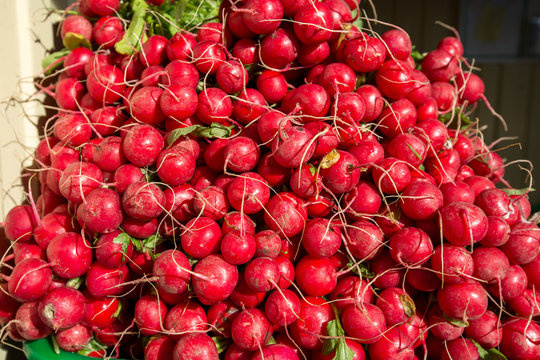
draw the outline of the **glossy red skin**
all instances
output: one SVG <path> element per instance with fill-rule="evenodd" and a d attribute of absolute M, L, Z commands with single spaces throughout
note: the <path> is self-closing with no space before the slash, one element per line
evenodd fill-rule
<path fill-rule="evenodd" d="M 38 313 L 38 301 L 32 302 L 24 302 L 18 309 L 15 316 L 16 323 L 15 323 L 17 334 L 18 335 L 25 340 L 35 340 L 47 337 L 54 331 L 45 325 L 40 319 Z"/>
<path fill-rule="evenodd" d="M 197 44 L 197 40 L 191 33 L 179 31 L 170 38 L 168 43 L 165 48 L 167 56 L 170 61 L 179 60 L 185 61 L 191 56 L 193 47 Z"/>
<path fill-rule="evenodd" d="M 279 0 L 266 1 L 262 3 L 252 0 L 247 0 L 244 4 L 243 8 L 245 12 L 242 13 L 243 17 L 243 21 L 247 28 L 254 33 L 261 35 L 268 34 L 275 30 L 280 26 L 283 15 L 283 6 Z"/>
<path fill-rule="evenodd" d="M 270 323 L 262 311 L 256 308 L 244 310 L 237 315 L 233 321 L 231 331 L 233 340 L 236 345 L 245 350 L 254 351 L 264 344 L 272 334 L 272 328 Z"/>
<path fill-rule="evenodd" d="M 448 284 L 461 284 L 470 276 L 472 276 L 474 269 L 474 263 L 473 258 L 465 249 L 460 246 L 445 244 L 446 245 L 436 247 L 433 255 L 431 259 L 432 267 L 435 272 L 435 275 Z"/>
<path fill-rule="evenodd" d="M 123 193 L 130 184 L 144 180 L 144 175 L 139 167 L 131 164 L 124 164 L 115 171 L 113 179 L 114 185 L 115 190 L 119 193 Z"/>
<path fill-rule="evenodd" d="M 403 212 L 410 218 L 414 220 L 426 220 L 434 218 L 436 216 L 437 212 L 443 205 L 443 194 L 436 186 L 426 181 L 415 181 L 414 183 L 410 183 L 404 190 L 402 194 L 403 198 L 400 205 Z"/>
<path fill-rule="evenodd" d="M 113 103 L 119 100 L 126 86 L 124 82 L 122 71 L 116 67 L 105 64 L 94 68 L 88 75 L 86 85 L 89 93 L 97 102 Z"/>
<path fill-rule="evenodd" d="M 262 93 L 255 89 L 247 88 L 238 95 L 238 99 L 234 101 L 232 117 L 242 124 L 248 125 L 254 121 L 262 115 L 266 110 L 266 102 L 264 97 Z"/>
<path fill-rule="evenodd" d="M 504 176 L 505 170 L 504 164 L 502 159 L 499 154 L 493 152 L 489 152 L 481 155 L 472 159 L 468 164 L 468 165 L 472 167 L 477 175 L 485 176 L 495 183 L 499 182 Z"/>
<path fill-rule="evenodd" d="M 323 181 L 327 187 L 333 194 L 337 195 L 349 192 L 356 186 L 360 178 L 361 172 L 359 161 L 354 155 L 349 152 L 341 150 L 338 150 L 339 158 L 333 165 L 328 168 L 323 168 L 320 172 L 323 178 Z"/>
<path fill-rule="evenodd" d="M 58 153 L 51 157 L 51 167 L 47 171 L 46 178 L 46 182 L 47 186 L 53 193 L 57 195 L 61 195 L 58 186 L 59 181 L 62 173 L 69 164 L 79 161 L 79 155 L 76 151 L 69 147 L 65 147 L 66 150 Z M 9 226 L 12 224 L 8 224 L 8 231 L 7 235 L 9 239 Z"/>
<path fill-rule="evenodd" d="M 337 274 L 332 262 L 329 258 L 319 259 L 307 254 L 306 256 L 302 257 L 296 266 L 295 273 L 296 271 L 295 281 L 302 292 L 310 296 L 325 296 L 330 294 L 335 288 L 337 284 Z"/>
<path fill-rule="evenodd" d="M 67 166 L 59 180 L 59 189 L 62 195 L 69 201 L 73 203 L 81 203 L 86 196 L 94 189 L 100 186 L 103 180 L 103 174 L 99 167 L 91 163 L 85 162 L 76 162 Z"/>
<path fill-rule="evenodd" d="M 85 90 L 84 86 L 78 79 L 66 77 L 67 78 L 60 79 L 56 85 L 55 91 L 56 97 L 56 101 L 59 107 L 63 109 L 70 110 L 77 110 L 83 95 L 85 94 Z"/>
<path fill-rule="evenodd" d="M 468 184 L 473 191 L 475 198 L 483 191 L 491 188 L 495 188 L 495 184 L 490 180 L 483 176 L 475 175 L 474 175 L 462 180 L 467 184 Z"/>
<path fill-rule="evenodd" d="M 445 82 L 449 82 L 458 73 L 459 69 L 458 60 L 445 50 L 440 49 L 436 49 L 427 54 L 427 55 L 422 61 L 422 70 L 432 82 L 440 81 Z"/>
<path fill-rule="evenodd" d="M 341 240 L 342 234 L 338 226 L 332 225 L 328 219 L 318 218 L 308 221 L 304 230 L 302 238 L 302 245 L 307 252 L 314 257 L 319 258 L 327 258 L 335 254 L 339 249 L 341 245 Z"/>
<path fill-rule="evenodd" d="M 445 143 L 449 138 L 448 131 L 445 125 L 441 122 L 436 119 L 427 119 L 416 122 L 415 129 L 417 136 L 424 140 L 428 146 L 428 156 L 432 156 L 436 153 L 440 151 L 443 147 Z"/>
<path fill-rule="evenodd" d="M 208 74 L 212 75 L 216 73 L 219 67 L 226 59 L 226 55 L 225 50 L 221 44 L 210 41 L 204 41 L 196 44 L 193 48 L 193 52 L 192 57 L 195 65 L 198 71 L 204 74 Z"/>
<path fill-rule="evenodd" d="M 390 141 L 386 147 L 385 150 L 388 156 L 397 158 L 407 162 L 413 166 L 417 167 L 424 162 L 427 154 L 427 149 L 423 141 L 418 137 L 409 133 L 404 133 L 398 135 L 392 139 Z"/>
<path fill-rule="evenodd" d="M 122 244 L 116 243 L 114 241 L 116 237 L 123 233 L 121 230 L 116 230 L 110 233 L 102 235 L 98 240 L 96 244 L 96 260 L 104 266 L 110 268 L 116 268 L 126 263 L 131 257 L 133 253 L 133 246 L 130 241 L 126 248 L 124 253 Z"/>
<path fill-rule="evenodd" d="M 129 185 L 124 192 L 122 198 L 122 206 L 125 212 L 134 219 L 142 221 L 149 221 L 158 216 L 162 213 L 165 202 L 165 195 L 155 184 L 142 181 Z"/>
<path fill-rule="evenodd" d="M 344 62 L 354 70 L 359 73 L 365 73 L 374 71 L 378 69 L 383 65 L 386 55 L 386 49 L 384 43 L 377 38 L 368 36 L 363 34 L 358 37 L 350 40 L 346 42 L 342 50 Z"/>
<path fill-rule="evenodd" d="M 316 196 L 318 192 L 322 189 L 322 181 L 320 175 L 316 173 L 315 168 L 309 164 L 299 168 L 294 171 L 289 183 L 291 190 L 297 195 L 303 198 L 308 198 L 312 196 Z"/>
<path fill-rule="evenodd" d="M 422 105 L 427 104 L 430 98 L 434 100 L 432 97 L 432 89 L 431 84 L 425 74 L 418 70 L 414 69 L 412 71 L 412 78 L 414 82 L 413 89 L 408 93 L 406 97 L 416 106 L 420 116 L 420 112 L 424 117 L 424 110 L 427 108 Z M 437 111 L 437 103 L 435 102 L 433 110 Z M 435 114 L 435 120 L 437 115 Z"/>
<path fill-rule="evenodd" d="M 448 205 L 453 202 L 459 201 L 460 202 L 474 203 L 475 198 L 472 189 L 465 182 L 459 181 L 449 182 L 441 185 L 440 189 L 443 195 L 444 205 Z"/>
<path fill-rule="evenodd" d="M 94 54 L 91 50 L 85 47 L 78 47 L 72 50 L 66 57 L 64 61 L 64 68 L 68 76 L 78 79 L 84 79 L 86 76 L 84 69 L 85 65 L 93 60 Z"/>
<path fill-rule="evenodd" d="M 103 136 L 107 136 L 111 135 L 115 132 L 121 127 L 125 120 L 123 113 L 117 107 L 107 106 L 93 111 L 90 117 L 90 121 L 93 125 L 93 130 Z"/>
<path fill-rule="evenodd" d="M 167 334 L 174 340 L 180 339 L 184 333 L 193 332 L 203 332 L 208 330 L 208 322 L 206 314 L 201 305 L 193 301 L 189 301 L 187 302 L 182 302 L 176 305 L 167 312 L 166 317 L 164 315 L 164 320 L 163 324 Z"/>
<path fill-rule="evenodd" d="M 147 67 L 156 65 L 160 65 L 166 62 L 167 58 L 166 47 L 168 43 L 168 39 L 160 35 L 151 36 L 143 43 L 142 48 L 139 54 L 139 58 L 142 64 Z"/>
<path fill-rule="evenodd" d="M 173 85 L 188 86 L 194 88 L 196 87 L 199 81 L 199 73 L 196 67 L 191 63 L 179 60 L 174 60 L 169 63 L 165 68 L 166 74 L 162 75 L 161 81 L 160 82 L 165 85 Z"/>
<path fill-rule="evenodd" d="M 359 162 L 359 165 L 365 168 L 369 171 L 373 168 L 373 164 L 377 163 L 384 159 L 384 150 L 382 146 L 378 141 L 374 140 L 360 140 L 356 142 L 356 144 L 351 146 L 346 150 L 356 157 Z"/>
<path fill-rule="evenodd" d="M 136 91 L 132 96 L 130 100 L 130 112 L 133 118 L 145 124 L 157 124 L 163 122 L 165 119 L 165 115 L 162 111 L 160 105 L 160 98 L 163 93 L 163 89 L 153 86 L 147 86 L 149 87 L 144 87 Z"/>
<path fill-rule="evenodd" d="M 263 70 L 261 74 L 258 76 L 256 85 L 258 90 L 260 91 L 264 98 L 268 103 L 277 103 L 281 101 L 284 97 L 287 91 L 287 83 L 285 77 L 282 73 L 270 70 Z"/>
<path fill-rule="evenodd" d="M 416 311 L 415 305 L 413 300 L 407 292 L 400 288 L 395 287 L 391 287 L 382 291 L 376 299 L 376 304 L 383 313 L 386 320 L 387 325 L 392 325 L 403 324 L 411 321 L 415 311 Z"/>
<path fill-rule="evenodd" d="M 330 107 L 330 97 L 322 86 L 315 84 L 304 84 L 288 92 L 282 102 L 282 109 L 286 114 L 303 115 L 298 119 L 303 123 L 307 123 L 311 121 L 318 121 L 322 117 L 326 116 Z"/>
<path fill-rule="evenodd" d="M 328 59 L 330 55 L 330 47 L 328 42 L 321 42 L 323 43 L 306 45 L 301 46 L 299 52 L 297 60 L 301 65 L 308 66 L 313 66 L 321 63 Z"/>
<path fill-rule="evenodd" d="M 410 346 L 413 340 L 409 338 L 409 336 L 399 328 L 390 328 L 385 334 L 385 335 L 369 346 L 369 351 L 370 359 L 375 360 L 393 359 L 400 360 L 411 360 L 415 358 L 414 350 L 413 346 Z"/>
<path fill-rule="evenodd" d="M 404 98 L 406 96 L 415 88 L 415 82 L 412 73 L 412 69 L 407 64 L 392 59 L 385 62 L 377 71 L 375 79 L 378 88 L 381 92 L 385 96 L 395 100 Z M 414 107 L 414 104 L 410 104 Z"/>
<path fill-rule="evenodd" d="M 164 150 L 162 151 L 158 157 L 156 163 L 157 171 L 158 175 L 163 182 L 171 186 L 177 186 L 187 183 L 193 176 L 196 169 L 196 159 L 187 149 L 180 147 Z"/>
<path fill-rule="evenodd" d="M 313 135 L 317 137 L 315 143 L 316 144 L 315 151 L 313 157 L 317 159 L 321 158 L 337 147 L 339 143 L 339 140 L 337 136 L 337 133 L 334 128 L 330 124 L 323 122 L 309 122 L 303 126 L 310 131 Z"/>
<path fill-rule="evenodd" d="M 464 333 L 464 328 L 452 325 L 446 320 L 439 306 L 436 304 L 430 308 L 428 312 L 427 317 L 428 326 L 432 335 L 438 339 L 450 341 L 458 338 Z"/>
<path fill-rule="evenodd" d="M 112 172 L 114 171 L 123 164 L 126 163 L 126 158 L 123 151 L 122 146 L 122 139 L 117 136 L 110 136 L 103 139 L 95 148 L 93 153 L 93 157 L 92 161 L 97 165 L 104 171 L 108 172 Z"/>
<path fill-rule="evenodd" d="M 382 202 L 382 198 L 376 188 L 369 182 L 360 180 L 355 187 L 348 193 L 344 196 L 344 209 L 346 209 L 347 215 L 354 220 L 359 220 L 366 215 L 374 215 L 378 212 Z"/>
<path fill-rule="evenodd" d="M 260 45 L 260 61 L 272 70 L 283 70 L 289 67 L 297 57 L 300 46 L 299 42 L 295 35 L 290 28 L 278 28 L 263 39 Z"/>
<path fill-rule="evenodd" d="M 117 317 L 117 312 L 120 305 L 118 298 L 113 297 L 107 298 L 95 298 L 87 295 L 86 300 L 86 309 L 82 323 L 87 326 L 93 329 L 104 329 L 112 326 Z"/>
<path fill-rule="evenodd" d="M 483 211 L 478 207 L 468 203 L 460 202 L 456 202 L 441 208 L 442 222 L 442 229 L 444 237 L 450 242 L 455 245 L 466 246 L 479 241 L 486 235 L 488 227 L 487 218 Z"/>
<path fill-rule="evenodd" d="M 395 262 L 388 252 L 382 252 L 378 255 L 372 259 L 371 266 L 370 270 L 376 274 L 373 283 L 377 288 L 384 289 L 390 287 L 399 287 L 402 283 L 404 279 L 405 274 L 405 270 L 401 268 L 399 264 Z"/>
<path fill-rule="evenodd" d="M 333 304 L 340 310 L 344 310 L 349 305 L 354 304 L 357 306 L 362 306 L 362 303 L 373 303 L 374 294 L 367 281 L 356 276 L 347 276 L 339 279 L 335 288 L 329 296 L 330 300 L 334 301 Z"/>
<path fill-rule="evenodd" d="M 241 310 L 230 302 L 232 301 L 226 300 L 226 301 L 215 304 L 210 307 L 207 312 L 208 323 L 210 326 L 213 333 L 217 335 L 221 335 L 227 338 L 231 338 L 231 331 L 232 321 L 238 313 Z"/>
<path fill-rule="evenodd" d="M 71 15 L 66 17 L 62 23 L 61 30 L 60 34 L 62 39 L 69 33 L 74 33 L 80 35 L 90 42 L 92 41 L 92 24 L 85 17 L 78 15 Z"/>
<path fill-rule="evenodd" d="M 465 334 L 477 342 L 483 347 L 487 349 L 497 347 L 502 339 L 503 330 L 498 315 L 493 312 L 488 310 L 478 319 L 469 321 L 469 325 L 465 329 Z"/>
<path fill-rule="evenodd" d="M 75 289 L 66 287 L 59 287 L 47 293 L 40 301 L 38 309 L 39 316 L 45 325 L 56 331 L 71 328 L 83 320 L 86 309 L 85 297 L 82 293 Z"/>
<path fill-rule="evenodd" d="M 154 262 L 153 267 L 153 272 L 156 277 L 158 277 L 157 284 L 164 290 L 172 294 L 180 294 L 187 290 L 189 281 L 191 276 L 186 270 L 191 271 L 191 266 L 188 259 L 184 253 L 178 250 L 166 250 L 160 254 Z"/>
<path fill-rule="evenodd" d="M 13 319 L 20 305 L 20 303 L 9 294 L 8 283 L 2 283 L 0 286 L 0 326 L 6 326 L 7 322 Z"/>
<path fill-rule="evenodd" d="M 295 269 L 293 264 L 287 255 L 284 255 L 282 249 L 282 254 L 279 255 L 274 259 L 278 266 L 280 274 L 280 277 L 278 282 L 278 286 L 283 289 L 290 287 L 295 277 Z M 290 256 L 294 256 L 296 254 L 289 254 Z M 283 250 L 283 245 L 282 248 Z"/>
<path fill-rule="evenodd" d="M 208 217 L 216 221 L 222 219 L 229 209 L 229 204 L 224 190 L 218 187 L 212 185 L 199 190 L 195 195 L 193 202 L 193 207 L 196 213 L 200 214 L 201 216 Z"/>
<path fill-rule="evenodd" d="M 299 319 L 291 325 L 291 335 L 297 345 L 309 350 L 314 350 L 319 351 L 322 349 L 323 341 L 320 336 L 322 335 L 326 335 L 326 329 L 327 323 L 335 318 L 335 316 L 330 305 L 322 298 L 309 296 L 302 299 L 299 315 Z"/>
<path fill-rule="evenodd" d="M 194 276 L 192 281 L 193 289 L 201 302 L 205 305 L 211 305 L 222 301 L 229 297 L 233 291 L 238 281 L 239 275 L 236 267 L 228 263 L 220 255 L 210 255 L 198 262 L 193 271 L 203 276 L 206 278 Z"/>
<path fill-rule="evenodd" d="M 350 305 L 344 309 L 342 317 L 342 326 L 348 335 L 354 337 L 357 342 L 364 344 L 373 344 L 379 340 L 386 329 L 386 325 L 384 315 L 378 307 L 372 304 L 367 304 L 365 303 L 358 306 L 354 305 Z"/>
<path fill-rule="evenodd" d="M 234 60 L 229 60 L 221 64 L 217 70 L 216 75 L 216 79 L 220 89 L 224 91 L 228 94 L 233 94 L 240 91 L 246 87 L 249 77 L 249 76 L 243 64 L 238 61 Z"/>
<path fill-rule="evenodd" d="M 297 317 L 300 310 L 300 298 L 292 291 L 287 289 L 283 289 L 278 291 L 276 290 L 271 293 L 266 300 L 265 309 L 265 314 L 271 323 L 278 326 L 286 326 L 290 325 L 297 320 Z"/>
<path fill-rule="evenodd" d="M 250 261 L 245 268 L 244 274 L 244 278 L 247 286 L 251 289 L 258 292 L 267 292 L 274 288 L 278 282 L 280 277 L 280 270 L 277 264 L 273 259 L 266 257 L 259 257 Z"/>
<path fill-rule="evenodd" d="M 272 196 L 266 205 L 266 210 L 264 214 L 264 220 L 268 227 L 273 230 L 286 237 L 295 236 L 301 232 L 307 220 L 307 211 L 305 207 L 305 201 L 290 192 L 282 192 Z"/>
<path fill-rule="evenodd" d="M 503 219 L 499 217 L 492 216 L 488 216 L 488 231 L 486 235 L 480 242 L 482 245 L 489 246 L 502 246 L 508 241 L 510 234 L 511 229 L 507 222 Z"/>
<path fill-rule="evenodd" d="M 120 295 L 123 293 L 124 289 L 123 283 L 126 282 L 129 276 L 129 270 L 125 264 L 120 267 L 115 269 L 106 268 L 98 263 L 94 263 L 90 267 L 86 275 L 86 285 L 88 290 L 93 297 L 102 297 Z"/>
<path fill-rule="evenodd" d="M 325 66 L 323 70 L 316 80 L 316 83 L 324 87 L 330 97 L 333 99 L 337 92 L 341 94 L 352 92 L 355 88 L 356 82 L 356 75 L 353 69 L 347 65 L 339 62 L 337 63 L 331 63 Z"/>
<path fill-rule="evenodd" d="M 114 47 L 117 42 L 121 40 L 124 30 L 123 24 L 119 18 L 112 16 L 103 16 L 94 24 L 93 33 L 92 33 L 94 41 L 101 47 L 105 48 L 105 49 Z"/>
<path fill-rule="evenodd" d="M 433 253 L 433 245 L 431 240 L 427 234 L 419 228 L 409 227 L 398 231 L 391 236 L 389 243 L 391 257 L 397 262 L 405 266 L 411 266 L 416 267 L 423 264 L 429 260 Z"/>
<path fill-rule="evenodd" d="M 236 306 L 240 308 L 253 308 L 259 306 L 264 300 L 266 296 L 266 292 L 257 291 L 250 288 L 246 283 L 244 279 L 244 274 L 240 273 L 239 280 L 234 290 L 231 294 L 229 298 L 232 303 Z"/>
<path fill-rule="evenodd" d="M 233 56 L 239 60 L 242 64 L 247 65 L 253 64 L 259 62 L 259 44 L 252 39 L 248 39 L 244 38 L 237 41 L 234 45 L 232 51 Z"/>
<path fill-rule="evenodd" d="M 534 359 L 540 357 L 540 347 L 538 344 L 540 337 L 540 327 L 536 322 L 525 319 L 511 319 L 503 324 L 503 336 L 500 346 L 503 353 L 510 358 Z"/>
<path fill-rule="evenodd" d="M 256 243 L 254 237 L 249 234 L 241 234 L 236 231 L 232 231 L 224 236 L 221 242 L 221 253 L 225 260 L 231 264 L 236 265 L 245 264 L 253 258 L 256 248 Z"/>
<path fill-rule="evenodd" d="M 261 115 L 261 116 L 257 122 L 257 132 L 262 144 L 271 149 L 273 145 L 277 140 L 280 135 L 280 132 L 292 126 L 289 119 L 282 112 L 274 110 L 270 110 Z"/>
<path fill-rule="evenodd" d="M 466 360 L 471 359 L 469 360 L 479 359 L 480 357 L 478 350 L 476 346 L 470 339 L 460 338 L 447 342 L 444 347 L 442 351 L 441 360 L 461 359 Z"/>
<path fill-rule="evenodd" d="M 184 86 L 177 84 L 173 84 L 164 90 L 159 100 L 160 107 L 163 113 L 168 117 L 180 120 L 186 119 L 194 115 L 197 109 L 198 101 L 196 92 L 194 88 L 189 86 Z"/>
<path fill-rule="evenodd" d="M 213 122 L 223 123 L 227 121 L 232 114 L 233 110 L 233 105 L 231 100 L 225 92 L 218 88 L 210 87 L 199 93 L 198 106 L 196 114 L 202 123 L 209 125 Z"/>
<path fill-rule="evenodd" d="M 168 336 L 152 337 L 145 346 L 144 351 L 144 358 L 149 360 L 170 359 L 173 352 L 174 347 L 176 342 Z"/>
<path fill-rule="evenodd" d="M 291 177 L 292 171 L 290 168 L 286 168 L 278 164 L 273 156 L 269 153 L 262 156 L 257 168 L 257 173 L 263 177 L 268 184 L 273 187 L 279 187 L 287 183 Z"/>
<path fill-rule="evenodd" d="M 331 10 L 325 3 L 316 3 L 314 4 L 306 4 L 298 8 L 294 16 L 293 28 L 296 35 L 301 42 L 308 45 L 321 43 L 329 40 L 332 35 L 331 31 L 334 27 L 334 23 Z"/>
<path fill-rule="evenodd" d="M 247 28 L 247 27 L 244 23 L 243 19 L 242 12 L 236 11 L 226 11 L 226 19 L 224 19 L 228 30 L 236 37 L 242 39 L 248 38 L 252 38 L 257 35 Z M 222 3 L 222 7 L 225 5 L 230 5 L 228 4 Z"/>
<path fill-rule="evenodd" d="M 538 289 L 540 288 L 540 255 L 538 255 L 534 260 L 528 263 L 523 265 L 523 269 L 527 275 L 529 286 L 531 289 L 533 286 Z"/>
<path fill-rule="evenodd" d="M 381 230 L 375 225 L 367 220 L 361 219 L 351 224 L 345 231 L 348 249 L 355 258 L 360 259 L 367 260 L 371 259 L 380 253 L 381 246 L 383 245 L 384 240 L 384 236 Z"/>
<path fill-rule="evenodd" d="M 43 249 L 46 249 L 51 240 L 58 235 L 74 230 L 74 225 L 70 216 L 65 214 L 49 213 L 41 219 L 39 224 L 34 228 L 33 233 L 34 239 L 39 246 Z"/>
<path fill-rule="evenodd" d="M 241 173 L 252 170 L 258 163 L 260 156 L 260 151 L 255 141 L 250 138 L 242 136 L 239 136 L 229 141 L 225 146 L 223 150 L 223 154 L 227 168 L 235 172 Z"/>
<path fill-rule="evenodd" d="M 521 266 L 517 265 L 512 265 L 509 269 L 507 275 L 502 279 L 500 287 L 498 283 L 491 284 L 489 287 L 489 291 L 495 296 L 499 298 L 502 297 L 507 300 L 515 298 L 522 295 L 526 288 L 528 279 L 526 273 Z"/>
<path fill-rule="evenodd" d="M 78 277 L 86 273 L 92 263 L 92 248 L 88 240 L 77 233 L 71 232 L 67 232 L 54 238 L 49 244 L 47 248 L 47 256 L 51 266 L 55 274 L 63 278 L 68 279 Z"/>
<path fill-rule="evenodd" d="M 293 126 L 285 129 L 279 134 L 278 142 L 277 140 L 273 145 L 273 157 L 279 165 L 288 168 L 294 168 L 298 167 L 302 164 L 308 162 L 315 152 L 315 145 L 312 141 L 312 133 L 303 127 Z"/>
<path fill-rule="evenodd" d="M 264 230 L 254 234 L 254 238 L 256 243 L 255 257 L 268 257 L 274 259 L 280 254 L 281 246 L 281 240 L 278 234 L 271 230 Z"/>
<path fill-rule="evenodd" d="M 509 239 L 501 248 L 511 262 L 517 264 L 526 264 L 532 262 L 540 253 L 540 232 L 537 225 L 530 223 L 519 223 L 512 226 Z"/>
<path fill-rule="evenodd" d="M 47 263 L 41 259 L 35 258 L 28 258 L 18 263 L 13 269 L 8 281 L 8 291 L 16 300 L 24 302 L 37 300 L 46 293 L 52 280 L 52 272 Z"/>
<path fill-rule="evenodd" d="M 410 101 L 404 98 L 401 98 L 391 103 L 390 107 L 384 108 L 380 115 L 378 122 L 380 131 L 385 135 L 391 138 L 395 137 L 400 134 L 406 132 L 410 127 L 414 126 L 417 120 L 417 114 L 416 109 Z"/>
<path fill-rule="evenodd" d="M 489 283 L 494 283 L 505 278 L 507 276 L 510 266 L 508 259 L 502 251 L 495 247 L 479 247 L 474 250 L 472 255 L 475 266 L 475 270 L 474 274 L 475 278 L 483 280 Z"/>
<path fill-rule="evenodd" d="M 290 346 L 283 344 L 269 344 L 271 345 L 266 345 L 262 347 L 261 352 L 256 352 L 249 360 L 261 360 L 273 358 L 274 359 L 295 360 L 299 360 L 299 356 L 296 352 L 296 349 Z"/>
<path fill-rule="evenodd" d="M 75 147 L 83 144 L 90 140 L 92 134 L 92 130 L 88 121 L 81 113 L 73 112 L 61 115 L 60 115 L 54 125 L 54 136 L 59 139 L 61 143 L 70 145 Z"/>
<path fill-rule="evenodd" d="M 452 318 L 463 320 L 474 319 L 481 317 L 487 309 L 488 300 L 486 292 L 482 286 L 477 282 L 473 280 L 469 280 L 460 284 L 448 284 L 439 290 L 437 296 L 442 311 L 447 315 Z"/>
<path fill-rule="evenodd" d="M 218 360 L 219 358 L 218 351 L 215 343 L 210 336 L 203 333 L 193 333 L 191 334 L 187 334 L 181 338 L 176 344 L 173 350 L 173 360 L 195 360 L 199 359 Z"/>
<path fill-rule="evenodd" d="M 406 163 L 395 158 L 388 157 L 378 162 L 373 168 L 372 175 L 373 181 L 376 187 L 378 187 L 383 193 L 390 194 L 396 194 L 404 190 L 407 185 L 409 184 L 411 177 L 410 171 Z"/>

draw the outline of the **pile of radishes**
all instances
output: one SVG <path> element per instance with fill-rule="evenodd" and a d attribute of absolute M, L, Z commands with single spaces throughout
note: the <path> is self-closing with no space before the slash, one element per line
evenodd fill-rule
<path fill-rule="evenodd" d="M 512 189 L 504 180 L 504 162 L 484 141 L 477 122 L 467 115 L 484 96 L 484 84 L 464 58 L 460 39 L 447 36 L 427 55 L 413 51 L 408 34 L 392 26 L 381 35 L 370 30 L 373 19 L 363 19 L 366 27 L 359 29 L 360 0 L 224 0 L 215 22 L 191 23 L 190 31 L 178 28 L 170 39 L 159 34 L 164 22 L 174 25 L 177 3 L 158 1 L 80 0 L 79 14 L 64 17 L 61 34 L 67 50 L 48 66 L 40 89 L 55 97 L 59 111 L 45 124 L 44 137 L 34 154 L 41 194 L 8 212 L 3 228 L 12 245 L 1 261 L 6 281 L 0 285 L 0 324 L 13 340 L 29 341 L 51 336 L 59 348 L 92 356 L 155 359 L 295 360 L 300 359 L 540 359 L 540 229 L 531 219 L 527 190 Z M 196 8 L 202 1 L 184 4 Z"/>

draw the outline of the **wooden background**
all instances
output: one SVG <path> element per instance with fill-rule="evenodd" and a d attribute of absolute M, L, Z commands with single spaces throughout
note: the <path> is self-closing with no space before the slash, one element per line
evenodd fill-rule
<path fill-rule="evenodd" d="M 480 104 L 476 113 L 482 124 L 486 124 L 485 138 L 487 144 L 502 137 L 516 137 L 519 139 L 500 142 L 495 148 L 500 148 L 515 144 L 507 149 L 500 151 L 501 156 L 508 162 L 520 159 L 528 159 L 536 166 L 533 171 L 533 179 L 536 179 L 538 191 L 530 193 L 531 203 L 540 205 L 540 150 L 540 59 L 522 56 L 511 58 L 480 58 L 474 64 L 483 70 L 478 73 L 484 80 L 486 87 L 486 96 L 495 110 L 505 118 L 509 129 L 506 133 L 499 120 L 494 117 L 484 104 Z M 436 48 L 438 42 L 442 37 L 452 35 L 450 31 L 436 24 L 437 20 L 459 29 L 460 25 L 460 6 L 464 5 L 457 0 L 405 0 L 375 0 L 378 18 L 382 21 L 398 25 L 409 33 L 413 42 L 420 51 L 428 51 Z M 506 167 L 507 179 L 512 186 L 519 188 L 527 186 L 527 174 L 517 164 Z M 539 15 L 539 1 L 532 1 L 525 2 L 532 14 Z"/>

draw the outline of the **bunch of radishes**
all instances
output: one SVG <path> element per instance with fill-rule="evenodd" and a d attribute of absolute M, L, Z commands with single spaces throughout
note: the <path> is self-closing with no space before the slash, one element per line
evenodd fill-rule
<path fill-rule="evenodd" d="M 80 0 L 79 14 L 64 17 L 61 34 L 66 48 L 45 61 L 45 79 L 55 83 L 40 82 L 41 89 L 55 97 L 59 112 L 46 123 L 45 136 L 34 153 L 41 195 L 9 211 L 4 224 L 11 247 L 2 260 L 7 282 L 0 285 L 0 317 L 3 330 L 14 340 L 30 341 L 52 335 L 59 348 L 89 355 L 153 359 L 342 359 L 525 359 L 540 359 L 540 230 L 531 218 L 527 190 L 512 189 L 503 179 L 505 165 L 500 156 L 484 143 L 478 124 L 467 115 L 483 97 L 484 84 L 463 58 L 463 46 L 457 37 L 442 38 L 437 49 L 423 55 L 413 50 L 408 34 L 395 27 L 380 35 L 370 30 L 373 19 L 362 19 L 358 0 L 224 0 L 219 9 L 210 2 Z M 203 9 L 206 17 L 219 16 L 215 22 L 200 22 Z"/>

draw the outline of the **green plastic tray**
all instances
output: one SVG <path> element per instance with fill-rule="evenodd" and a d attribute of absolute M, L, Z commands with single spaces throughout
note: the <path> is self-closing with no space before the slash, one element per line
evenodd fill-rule
<path fill-rule="evenodd" d="M 87 360 L 92 358 L 80 355 L 75 353 L 67 352 L 60 350 L 60 354 L 56 354 L 53 349 L 52 341 L 49 336 L 48 338 L 38 340 L 24 343 L 23 347 L 29 360 L 51 360 L 55 359 L 70 360 Z"/>

